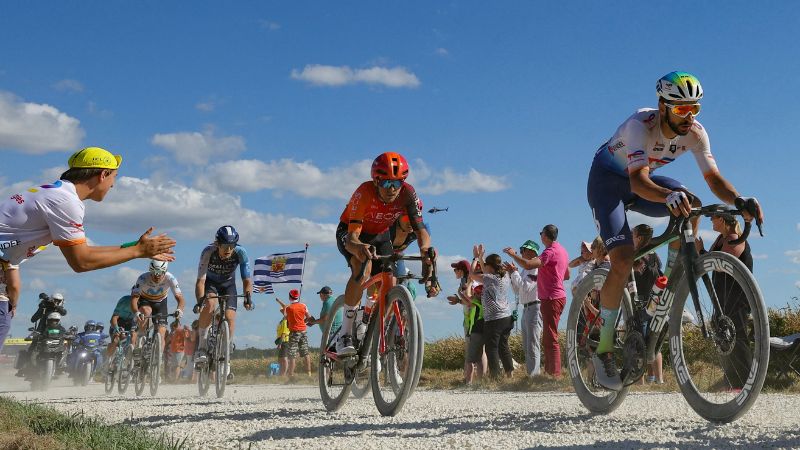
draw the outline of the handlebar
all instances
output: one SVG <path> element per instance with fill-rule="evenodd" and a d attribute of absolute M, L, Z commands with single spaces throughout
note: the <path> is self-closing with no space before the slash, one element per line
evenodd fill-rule
<path fill-rule="evenodd" d="M 400 279 L 418 279 L 420 284 L 425 284 L 430 282 L 431 287 L 438 285 L 438 278 L 436 274 L 436 252 L 434 247 L 427 248 L 427 254 L 424 258 L 422 255 L 405 255 L 401 253 L 394 253 L 387 255 L 379 255 L 375 254 L 376 248 L 370 244 L 370 251 L 373 255 L 372 260 L 378 260 L 391 262 L 395 262 L 400 260 L 413 261 L 422 261 L 428 258 L 431 262 L 430 269 L 426 275 L 424 266 L 422 275 L 418 277 L 413 275 L 397 277 Z M 361 266 L 359 273 L 358 279 L 363 279 L 366 274 L 366 269 L 367 265 L 365 261 Z"/>

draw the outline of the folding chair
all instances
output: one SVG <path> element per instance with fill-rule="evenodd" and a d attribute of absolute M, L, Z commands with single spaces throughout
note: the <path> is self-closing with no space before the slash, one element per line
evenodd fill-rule
<path fill-rule="evenodd" d="M 796 333 L 785 337 L 770 337 L 770 342 L 771 352 L 775 355 L 780 355 L 782 359 L 782 366 L 778 375 L 778 380 L 782 375 L 788 378 L 790 370 L 800 377 L 800 369 L 793 364 L 800 359 L 800 333 Z"/>

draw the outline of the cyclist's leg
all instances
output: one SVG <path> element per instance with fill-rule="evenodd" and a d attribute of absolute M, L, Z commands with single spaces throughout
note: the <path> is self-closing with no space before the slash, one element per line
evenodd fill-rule
<path fill-rule="evenodd" d="M 203 307 L 200 312 L 198 332 L 199 333 L 198 352 L 198 360 L 204 361 L 207 349 L 206 348 L 208 331 L 210 327 L 214 312 L 217 307 L 217 286 L 206 278 L 205 287 L 205 292 L 206 298 Z"/>
<path fill-rule="evenodd" d="M 139 311 L 143 313 L 146 316 L 152 316 L 153 312 L 153 309 L 150 302 L 144 301 L 140 299 L 139 302 Z M 146 319 L 138 322 L 138 327 L 143 330 L 147 329 L 146 328 Z M 155 323 L 155 317 L 150 319 Z"/>
<path fill-rule="evenodd" d="M 238 299 L 236 296 L 238 295 L 235 282 L 231 281 L 230 283 L 226 283 L 220 286 L 219 295 L 228 295 L 225 316 L 228 321 L 230 342 L 233 342 L 235 323 L 237 313 Z"/>
<path fill-rule="evenodd" d="M 354 353 L 355 349 L 352 345 L 352 330 L 357 308 L 360 303 L 363 293 L 363 289 L 361 285 L 362 280 L 358 278 L 362 267 L 362 263 L 345 248 L 345 243 L 348 238 L 347 233 L 347 225 L 340 223 L 336 233 L 337 247 L 340 253 L 344 256 L 351 271 L 344 293 L 345 303 L 343 310 L 343 320 L 339 338 L 337 341 L 337 353 Z M 371 261 L 365 261 L 363 264 L 367 264 L 367 271 L 371 271 Z"/>

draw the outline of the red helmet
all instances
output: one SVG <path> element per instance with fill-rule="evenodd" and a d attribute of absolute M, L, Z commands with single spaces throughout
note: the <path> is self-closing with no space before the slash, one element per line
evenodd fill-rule
<path fill-rule="evenodd" d="M 385 152 L 377 157 L 373 162 L 371 169 L 371 176 L 373 179 L 392 180 L 403 180 L 407 178 L 409 171 L 409 167 L 406 159 L 398 153 L 394 152 Z"/>
<path fill-rule="evenodd" d="M 299 299 L 300 294 L 298 290 L 294 289 L 289 291 L 289 297 L 292 301 L 293 300 Z"/>

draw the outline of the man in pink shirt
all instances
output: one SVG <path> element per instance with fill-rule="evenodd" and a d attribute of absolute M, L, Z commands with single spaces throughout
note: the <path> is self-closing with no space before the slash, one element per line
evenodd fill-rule
<path fill-rule="evenodd" d="M 555 225 L 549 224 L 544 227 L 540 233 L 545 249 L 540 256 L 527 260 L 518 260 L 524 268 L 530 270 L 539 268 L 537 292 L 541 305 L 541 312 L 543 328 L 543 348 L 545 355 L 545 372 L 555 377 L 561 377 L 561 354 L 558 339 L 558 324 L 566 302 L 566 292 L 564 288 L 564 281 L 569 279 L 569 258 L 566 250 L 557 242 L 558 230 Z"/>

